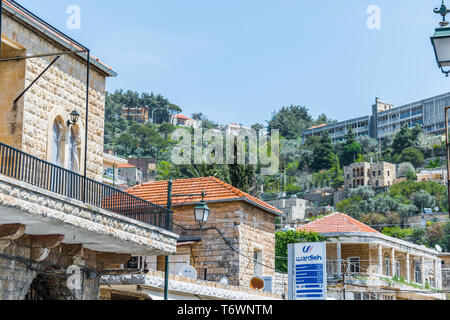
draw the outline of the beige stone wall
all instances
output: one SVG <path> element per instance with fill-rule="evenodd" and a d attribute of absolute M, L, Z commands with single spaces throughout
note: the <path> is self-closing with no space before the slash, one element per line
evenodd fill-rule
<path fill-rule="evenodd" d="M 230 248 L 216 230 L 198 231 L 187 231 L 174 225 L 175 231 L 180 234 L 180 238 L 187 237 L 201 237 L 201 243 L 190 245 L 191 265 L 197 269 L 199 278 L 203 279 L 206 271 L 206 280 L 219 282 L 223 277 L 227 277 L 231 285 L 248 286 L 254 270 L 253 257 L 253 250 L 257 249 L 262 251 L 263 264 L 271 268 L 263 267 L 263 275 L 267 276 L 274 275 L 275 243 L 275 227 L 274 220 L 275 216 L 255 207 L 240 202 L 208 203 L 211 210 L 210 218 L 204 228 L 213 226 L 218 228 L 226 239 L 235 249 L 240 251 L 245 257 Z M 193 217 L 193 206 L 174 207 L 174 213 L 173 217 L 174 223 L 182 226 L 187 229 L 197 229 L 198 226 Z M 186 254 L 186 248 L 178 250 L 178 254 Z"/>
<path fill-rule="evenodd" d="M 388 187 L 393 185 L 396 178 L 396 165 L 391 163 L 383 162 L 378 162 L 371 165 L 371 180 L 370 182 L 372 186 L 384 187 Z M 375 171 L 375 177 L 373 174 Z M 377 184 L 378 181 L 378 186 Z"/>
<path fill-rule="evenodd" d="M 351 165 L 344 168 L 345 180 L 345 188 L 355 188 L 361 186 L 384 187 L 388 187 L 393 185 L 396 178 L 396 165 L 391 163 L 384 162 L 370 163 L 364 162 L 359 163 L 355 163 Z"/>
<path fill-rule="evenodd" d="M 259 276 L 275 276 L 275 230 L 274 215 L 268 214 L 258 208 L 249 205 L 245 203 L 241 203 L 242 209 L 245 213 L 241 215 L 241 224 L 239 228 L 240 236 L 240 252 L 251 259 L 240 256 L 240 285 L 246 287 L 250 285 L 250 280 L 254 275 L 255 265 L 253 258 L 255 250 L 260 251 L 262 255 L 262 265 L 259 266 L 261 273 Z"/>
<path fill-rule="evenodd" d="M 207 272 L 206 280 L 218 282 L 224 277 L 228 277 L 230 284 L 239 285 L 239 257 L 224 241 L 216 230 L 198 231 L 188 231 L 176 226 L 179 225 L 187 229 L 199 229 L 198 224 L 195 222 L 193 214 L 193 206 L 173 207 L 174 232 L 179 233 L 181 238 L 186 237 L 200 237 L 202 240 L 200 244 L 191 246 L 192 250 L 191 259 L 191 264 L 197 271 L 200 278 L 204 278 L 205 268 Z M 208 204 L 211 210 L 208 222 L 203 228 L 213 227 L 217 227 L 234 248 L 239 248 L 239 231 L 238 229 L 239 217 L 237 213 L 240 209 L 239 202 L 222 203 Z"/>
<path fill-rule="evenodd" d="M 12 102 L 24 89 L 25 83 L 25 60 L 17 62 L 17 61 L 0 62 L 0 142 L 4 143 L 17 148 L 21 148 L 22 144 L 22 135 L 21 135 L 23 124 L 23 102 L 21 101 L 17 104 L 16 108 L 13 107 Z M 2 42 L 2 59 L 19 55 L 23 52 L 14 48 Z"/>
<path fill-rule="evenodd" d="M 47 258 L 40 263 L 34 261 L 30 261 L 32 241 L 29 236 L 26 235 L 19 239 L 12 242 L 5 248 L 0 248 L 0 253 L 12 259 L 10 259 L 0 256 L 0 300 L 22 300 L 33 290 L 35 297 L 27 299 L 62 300 L 97 300 L 99 295 L 100 282 L 98 277 L 90 279 L 85 276 L 80 289 L 69 290 L 66 277 L 59 275 L 55 276 L 56 272 L 52 273 L 51 270 L 58 270 L 63 275 L 69 266 L 75 266 L 96 272 L 100 272 L 103 268 L 103 263 L 98 263 L 98 252 L 88 250 L 76 245 L 61 245 L 51 250 Z M 49 268 L 47 273 L 40 273 L 34 270 L 41 270 L 43 266 L 56 266 L 53 268 Z"/>
<path fill-rule="evenodd" d="M 26 152 L 47 160 L 51 159 L 51 137 L 49 133 L 52 129 L 54 119 L 59 116 L 66 122 L 71 111 L 76 110 L 80 113 L 79 130 L 84 142 L 85 114 L 85 96 L 86 64 L 72 56 L 62 56 L 26 94 L 21 101 L 23 113 L 22 120 L 23 126 L 17 125 L 12 133 L 16 141 L 21 134 L 21 148 Z M 88 151 L 88 176 L 99 181 L 102 175 L 103 140 L 104 126 L 105 91 L 105 75 L 96 69 L 91 67 Z M 27 55 L 64 51 L 68 50 L 54 44 L 41 35 L 12 19 L 8 15 L 3 15 L 3 36 L 26 49 Z M 25 87 L 33 81 L 54 58 L 33 58 L 18 63 L 25 64 L 24 76 L 25 80 Z M 12 98 L 18 90 L 14 90 L 2 101 L 1 106 L 5 109 L 12 108 Z M 84 156 L 80 155 L 82 165 L 84 162 Z M 5 141 L 11 141 L 6 137 Z M 18 120 L 18 124 L 22 121 Z"/>
<path fill-rule="evenodd" d="M 345 188 L 353 188 L 359 186 L 364 186 L 369 184 L 370 178 L 368 174 L 370 171 L 370 163 L 365 162 L 355 163 L 351 165 L 344 168 L 345 182 Z"/>

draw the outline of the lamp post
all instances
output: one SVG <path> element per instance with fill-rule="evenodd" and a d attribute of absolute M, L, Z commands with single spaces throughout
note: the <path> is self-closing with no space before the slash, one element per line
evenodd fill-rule
<path fill-rule="evenodd" d="M 438 66 L 445 75 L 447 77 L 449 77 L 450 71 L 450 30 L 449 23 L 446 19 L 446 16 L 450 11 L 446 6 L 443 0 L 440 8 L 434 8 L 434 13 L 442 15 L 442 20 L 439 24 L 440 26 L 435 29 L 435 33 L 431 38 L 431 40 L 435 54 L 436 59 Z M 450 107 L 446 106 L 444 114 L 445 114 L 445 126 L 446 142 L 447 164 L 447 175 L 448 193 L 449 215 L 450 217 L 450 148 L 449 139 L 448 116 L 448 111 Z M 447 67 L 447 70 L 443 69 Z"/>
<path fill-rule="evenodd" d="M 201 230 L 208 220 L 209 214 L 210 214 L 210 210 L 206 203 L 204 199 L 206 195 L 205 191 L 199 194 L 172 194 L 173 185 L 173 181 L 169 179 L 168 184 L 167 209 L 172 210 L 172 197 L 188 197 L 201 196 L 202 198 L 201 202 L 194 207 L 194 216 L 195 220 L 199 226 L 199 230 Z M 169 282 L 169 263 L 170 261 L 169 256 L 165 256 L 165 270 L 164 293 L 164 300 L 168 300 Z"/>

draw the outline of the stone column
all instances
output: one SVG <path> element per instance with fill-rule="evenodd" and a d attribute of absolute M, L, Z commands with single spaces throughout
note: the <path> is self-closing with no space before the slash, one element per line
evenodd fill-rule
<path fill-rule="evenodd" d="M 443 287 L 442 282 L 442 275 L 443 277 L 442 270 L 442 263 L 440 259 L 435 259 L 434 262 L 434 269 L 435 285 L 435 289 L 442 290 Z"/>
<path fill-rule="evenodd" d="M 394 277 L 396 273 L 395 270 L 396 272 L 396 267 L 395 254 L 395 250 L 393 247 L 391 250 L 391 276 Z"/>
<path fill-rule="evenodd" d="M 406 279 L 408 283 L 411 281 L 410 276 L 410 257 L 409 253 L 406 253 Z"/>
<path fill-rule="evenodd" d="M 382 246 L 380 243 L 378 246 L 378 274 L 382 275 L 383 273 L 383 262 L 382 257 L 383 259 L 382 250 Z"/>
<path fill-rule="evenodd" d="M 336 243 L 337 247 L 337 274 L 340 279 L 342 275 L 342 268 L 341 251 L 341 243 L 339 242 Z"/>
<path fill-rule="evenodd" d="M 0 257 L 0 300 L 23 300 L 28 292 L 30 286 L 37 273 L 29 270 L 23 263 L 12 257 L 21 257 L 26 258 L 29 254 L 30 249 L 17 246 L 15 244 L 11 244 L 11 246 L 2 248 L 0 246 L 0 253 L 1 253 L 12 258 Z"/>
<path fill-rule="evenodd" d="M 423 255 L 421 258 L 421 272 L 422 284 L 425 288 L 425 258 Z"/>

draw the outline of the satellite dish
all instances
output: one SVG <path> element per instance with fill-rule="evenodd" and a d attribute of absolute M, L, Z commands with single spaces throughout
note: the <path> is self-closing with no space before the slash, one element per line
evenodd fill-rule
<path fill-rule="evenodd" d="M 438 208 L 437 206 L 435 209 L 435 212 L 439 212 L 440 210 L 439 206 Z"/>
<path fill-rule="evenodd" d="M 439 252 L 442 252 L 442 247 L 438 245 L 435 245 L 435 249 Z"/>
<path fill-rule="evenodd" d="M 185 277 L 193 279 L 197 279 L 197 273 L 196 269 L 189 265 L 185 265 L 179 272 L 179 275 Z"/>
<path fill-rule="evenodd" d="M 229 282 L 228 278 L 225 277 L 223 278 L 219 281 L 219 284 L 226 286 L 230 285 L 229 284 Z"/>
<path fill-rule="evenodd" d="M 263 290 L 265 286 L 265 283 L 263 279 L 259 277 L 253 277 L 250 281 L 250 288 L 256 290 Z"/>

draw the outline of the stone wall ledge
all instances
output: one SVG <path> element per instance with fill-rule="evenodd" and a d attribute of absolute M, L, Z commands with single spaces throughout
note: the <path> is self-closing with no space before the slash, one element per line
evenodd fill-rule
<path fill-rule="evenodd" d="M 175 254 L 178 235 L 172 232 L 96 207 L 89 205 L 77 200 L 63 196 L 5 176 L 0 174 L 0 206 L 21 211 L 31 217 L 45 219 L 59 225 L 76 228 L 80 231 L 94 233 L 106 239 L 122 241 L 131 247 L 138 246 L 137 251 L 150 253 L 150 249 L 169 254 Z M 2 212 L 0 212 L 0 222 L 2 219 Z M 125 251 L 120 253 L 129 253 Z"/>
<path fill-rule="evenodd" d="M 209 297 L 214 299 L 235 300 L 282 300 L 281 296 L 276 294 L 255 290 L 249 288 L 233 286 L 226 286 L 215 282 L 191 279 L 176 275 L 169 275 L 169 291 L 180 293 Z M 114 275 L 108 275 L 101 277 L 109 285 L 138 285 L 144 288 L 148 287 L 156 289 L 164 289 L 164 272 L 150 271 L 146 274 Z"/>

